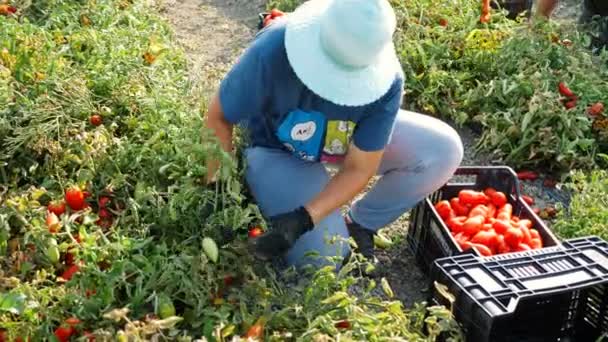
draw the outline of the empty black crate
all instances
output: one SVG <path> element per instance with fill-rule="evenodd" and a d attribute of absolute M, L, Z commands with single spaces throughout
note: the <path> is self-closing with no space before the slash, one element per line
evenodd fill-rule
<path fill-rule="evenodd" d="M 430 268 L 435 259 L 462 254 L 462 250 L 451 235 L 449 230 L 434 208 L 434 204 L 441 200 L 456 197 L 461 190 L 466 189 L 481 191 L 489 187 L 493 188 L 506 194 L 509 202 L 513 205 L 513 214 L 523 219 L 528 219 L 532 221 L 535 229 L 539 232 L 543 241 L 543 245 L 547 247 L 559 245 L 559 241 L 545 224 L 521 198 L 517 176 L 511 168 L 504 166 L 497 167 L 462 167 L 457 170 L 453 179 L 440 189 L 429 196 L 418 204 L 411 212 L 407 239 L 408 245 L 422 270 L 426 273 L 430 273 Z M 464 253 L 472 253 L 479 256 L 476 250 L 469 250 Z M 457 178 L 471 178 L 473 179 L 457 180 Z"/>
<path fill-rule="evenodd" d="M 449 294 L 438 290 L 436 285 L 431 292 L 431 302 L 451 307 L 456 319 L 462 326 L 469 342 L 548 341 L 593 342 L 608 332 L 608 243 L 597 236 L 566 241 L 563 245 L 529 252 L 525 255 L 518 253 L 482 258 L 469 254 L 437 260 L 433 269 L 433 277 L 438 283 L 447 287 Z"/>

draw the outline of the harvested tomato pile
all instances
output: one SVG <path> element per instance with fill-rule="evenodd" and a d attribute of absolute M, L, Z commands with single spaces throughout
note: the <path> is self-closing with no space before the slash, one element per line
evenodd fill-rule
<path fill-rule="evenodd" d="M 528 219 L 521 219 L 513 214 L 513 206 L 508 202 L 507 197 L 503 192 L 499 192 L 492 188 L 487 188 L 482 192 L 471 190 L 461 190 L 457 196 L 449 200 L 443 200 L 435 204 L 436 210 L 449 229 L 452 235 L 462 250 L 474 249 L 485 256 L 543 248 L 543 242 L 539 233 L 533 226 L 533 222 Z"/>

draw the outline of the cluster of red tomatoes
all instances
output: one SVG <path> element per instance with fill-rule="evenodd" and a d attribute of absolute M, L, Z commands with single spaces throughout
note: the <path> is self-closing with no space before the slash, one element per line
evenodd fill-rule
<path fill-rule="evenodd" d="M 449 200 L 442 200 L 435 204 L 435 209 L 449 229 L 452 235 L 462 250 L 474 249 L 485 256 L 543 248 L 543 241 L 538 231 L 534 229 L 532 221 L 528 219 L 521 219 L 513 214 L 513 206 L 508 202 L 507 197 L 503 192 L 499 192 L 492 188 L 487 188 L 483 192 L 471 190 L 461 190 L 457 196 Z"/>

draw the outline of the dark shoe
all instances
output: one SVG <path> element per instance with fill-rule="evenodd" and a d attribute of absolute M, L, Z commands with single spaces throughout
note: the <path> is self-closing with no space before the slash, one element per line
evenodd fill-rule
<path fill-rule="evenodd" d="M 375 232 L 364 228 L 358 224 L 354 222 L 346 224 L 350 235 L 353 238 L 357 245 L 355 251 L 362 255 L 370 261 L 374 260 L 374 240 L 373 240 Z"/>

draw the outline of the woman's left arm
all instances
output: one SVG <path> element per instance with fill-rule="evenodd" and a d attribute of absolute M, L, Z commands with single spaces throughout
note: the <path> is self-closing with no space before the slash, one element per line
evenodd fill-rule
<path fill-rule="evenodd" d="M 314 199 L 305 205 L 306 208 L 314 223 L 316 224 L 335 210 L 348 203 L 365 188 L 371 178 L 376 174 L 382 158 L 383 150 L 368 152 L 361 150 L 352 143 L 344 160 L 342 169 L 332 178 L 323 191 L 318 194 Z"/>

